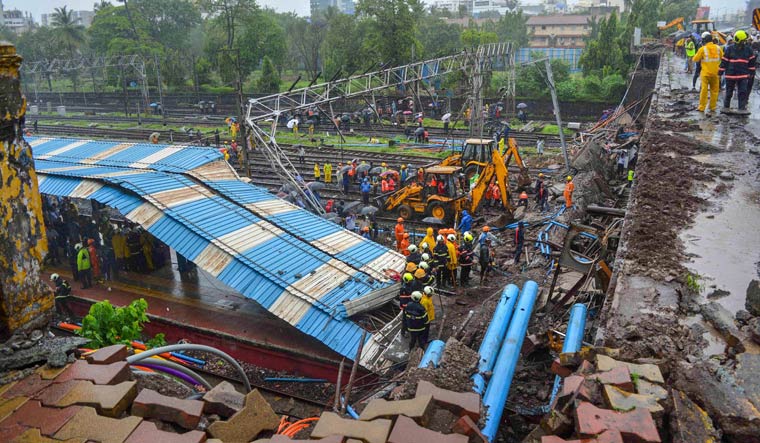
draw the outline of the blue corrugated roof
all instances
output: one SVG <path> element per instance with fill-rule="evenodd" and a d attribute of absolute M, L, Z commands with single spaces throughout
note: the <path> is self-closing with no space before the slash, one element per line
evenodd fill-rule
<path fill-rule="evenodd" d="M 238 180 L 200 181 L 192 170 L 220 160 L 220 154 L 214 149 L 142 144 L 127 145 L 114 142 L 95 142 L 66 139 L 31 139 L 41 183 L 40 191 L 49 195 L 86 197 L 116 208 L 133 220 L 143 224 L 149 232 L 245 296 L 253 299 L 300 330 L 317 338 L 341 354 L 352 358 L 362 332 L 359 326 L 347 319 L 343 301 L 354 299 L 393 283 L 384 274 L 385 267 L 399 271 L 404 262 L 403 256 L 344 230 L 335 224 L 280 200 L 261 188 Z"/>

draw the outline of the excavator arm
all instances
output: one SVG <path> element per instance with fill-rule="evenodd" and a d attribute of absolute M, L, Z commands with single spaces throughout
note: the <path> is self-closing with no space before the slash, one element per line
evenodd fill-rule
<path fill-rule="evenodd" d="M 684 21 L 684 17 L 678 17 L 665 25 L 657 28 L 662 31 L 666 30 L 676 25 L 678 30 L 683 31 L 684 29 L 683 25 L 682 24 Z"/>
<path fill-rule="evenodd" d="M 477 181 L 471 190 L 472 202 L 471 211 L 474 213 L 478 207 L 485 193 L 492 178 L 496 177 L 497 182 L 501 195 L 501 199 L 505 209 L 511 212 L 514 210 L 510 202 L 510 197 L 508 183 L 508 171 L 504 159 L 497 149 L 494 149 L 492 153 L 492 160 L 481 172 Z"/>
<path fill-rule="evenodd" d="M 506 159 L 502 164 L 509 165 L 511 159 L 514 158 L 516 164 L 520 169 L 520 173 L 517 180 L 518 187 L 530 186 L 531 182 L 527 167 L 520 156 L 516 140 L 513 138 L 509 138 L 509 146 L 504 155 Z"/>
<path fill-rule="evenodd" d="M 387 197 L 382 205 L 385 211 L 393 211 L 399 207 L 405 201 L 411 197 L 420 193 L 422 187 L 415 183 L 408 186 L 403 187 Z"/>

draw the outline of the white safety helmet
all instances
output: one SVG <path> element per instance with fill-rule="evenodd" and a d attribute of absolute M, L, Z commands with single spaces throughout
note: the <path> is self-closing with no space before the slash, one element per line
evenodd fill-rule
<path fill-rule="evenodd" d="M 456 236 L 453 234 L 449 234 L 447 237 L 448 241 L 453 242 L 456 240 Z"/>
<path fill-rule="evenodd" d="M 408 246 L 407 249 L 410 253 L 415 253 L 417 250 L 417 246 L 412 244 Z"/>
<path fill-rule="evenodd" d="M 707 37 L 711 37 L 712 34 L 708 31 L 706 31 L 702 33 L 701 38 L 704 39 Z"/>
<path fill-rule="evenodd" d="M 422 261 L 425 262 L 429 261 L 430 259 L 430 255 L 426 253 L 423 253 L 421 256 Z"/>
<path fill-rule="evenodd" d="M 423 242 L 422 244 L 421 242 L 421 248 L 424 249 L 429 249 L 429 244 L 427 242 Z"/>
<path fill-rule="evenodd" d="M 422 269 L 426 271 L 429 269 L 429 266 L 427 262 L 423 261 L 421 261 L 418 266 L 418 268 Z"/>
<path fill-rule="evenodd" d="M 422 293 L 419 291 L 413 291 L 411 295 L 411 299 L 418 302 L 422 299 Z"/>
<path fill-rule="evenodd" d="M 438 235 L 436 238 L 437 243 L 438 242 L 442 242 L 444 241 L 444 237 L 442 235 Z"/>
<path fill-rule="evenodd" d="M 77 245 L 76 243 L 74 247 L 77 251 L 81 249 L 82 249 L 83 246 L 82 243 L 77 243 Z"/>
<path fill-rule="evenodd" d="M 433 287 L 429 286 L 425 286 L 424 289 L 424 293 L 428 295 L 429 295 L 433 294 L 434 290 Z"/>
<path fill-rule="evenodd" d="M 53 273 L 52 275 L 51 273 L 50 279 L 51 281 L 55 281 L 56 280 L 60 277 L 59 274 L 55 273 Z"/>

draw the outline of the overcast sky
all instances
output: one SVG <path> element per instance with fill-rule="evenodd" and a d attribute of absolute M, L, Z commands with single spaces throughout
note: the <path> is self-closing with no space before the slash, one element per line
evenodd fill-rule
<path fill-rule="evenodd" d="M 39 23 L 41 14 L 52 12 L 55 7 L 67 6 L 71 9 L 78 10 L 93 10 L 94 0 L 4 0 L 5 9 L 18 9 L 31 12 Z M 295 11 L 297 14 L 305 16 L 309 15 L 309 0 L 258 0 L 259 4 L 271 7 L 276 10 L 282 12 L 286 12 Z M 701 4 L 712 7 L 713 15 L 745 8 L 745 0 L 702 0 Z M 569 0 L 570 5 L 575 1 Z M 532 0 L 528 3 L 536 3 Z M 430 4 L 430 0 L 426 1 Z"/>

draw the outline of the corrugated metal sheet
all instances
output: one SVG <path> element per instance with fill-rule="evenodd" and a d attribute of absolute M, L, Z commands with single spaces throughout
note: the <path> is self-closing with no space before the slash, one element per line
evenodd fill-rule
<path fill-rule="evenodd" d="M 132 144 L 61 139 L 32 139 L 42 193 L 93 199 L 118 209 L 128 218 L 141 224 L 152 234 L 220 280 L 343 355 L 352 358 L 363 330 L 348 318 L 342 302 L 355 299 L 393 284 L 384 274 L 387 269 L 400 270 L 404 263 L 403 256 L 342 229 L 337 225 L 277 198 L 264 189 L 233 179 L 236 175 L 215 149 L 145 144 Z"/>

